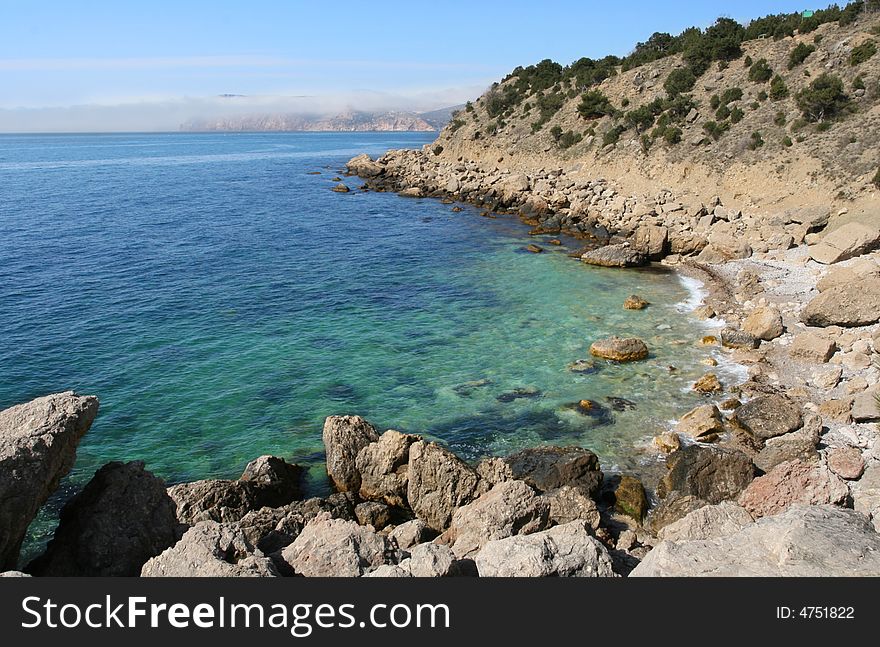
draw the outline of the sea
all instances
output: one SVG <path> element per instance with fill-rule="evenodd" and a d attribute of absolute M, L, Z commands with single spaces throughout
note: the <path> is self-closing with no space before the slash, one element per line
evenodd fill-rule
<path fill-rule="evenodd" d="M 25 548 L 25 560 L 50 538 L 60 508 L 105 462 L 139 460 L 170 484 L 206 478 L 235 478 L 253 457 L 274 454 L 308 467 L 307 490 L 315 495 L 330 491 L 322 463 L 321 423 L 331 414 L 360 414 L 381 430 L 394 429 L 436 439 L 469 461 L 543 444 L 584 446 L 598 453 L 604 471 L 644 471 L 659 461 L 649 441 L 683 413 L 705 400 L 689 387 L 709 369 L 701 362 L 712 355 L 721 360 L 720 375 L 738 370 L 698 341 L 712 330 L 689 313 L 699 296 L 699 285 L 663 269 L 624 270 L 590 267 L 568 256 L 581 242 L 534 235 L 514 216 L 481 217 L 479 209 L 463 204 L 460 213 L 441 201 L 362 191 L 359 178 L 343 176 L 345 161 L 358 154 L 424 146 L 433 133 L 172 133 L 164 134 L 0 135 L 0 409 L 66 389 L 99 396 L 99 417 L 80 444 L 74 469 L 32 526 Z M 611 335 L 642 337 L 652 351 L 648 361 L 617 365 L 597 360 L 582 373 L 569 370 L 574 362 L 590 359 L 590 342 Z M 652 304 L 643 311 L 624 310 L 622 303 L 636 293 Z M 576 406 L 582 399 L 595 403 L 587 414 Z M 544 254 L 525 251 L 529 242 L 543 247 Z M 341 179 L 352 192 L 330 191 Z"/>

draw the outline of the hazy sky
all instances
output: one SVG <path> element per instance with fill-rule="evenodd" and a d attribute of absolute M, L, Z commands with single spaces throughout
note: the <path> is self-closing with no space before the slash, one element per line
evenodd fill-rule
<path fill-rule="evenodd" d="M 272 0 L 153 0 L 149 2 L 86 0 L 0 0 L 0 131 L 174 129 L 185 119 L 218 110 L 217 94 L 247 94 L 253 111 L 361 108 L 429 109 L 464 102 L 515 67 L 550 58 L 566 64 L 582 56 L 622 55 L 655 31 L 678 32 L 691 25 L 706 26 L 721 14 L 742 20 L 768 13 L 801 10 L 809 3 L 781 0 L 676 1 L 478 0 L 375 2 Z"/>

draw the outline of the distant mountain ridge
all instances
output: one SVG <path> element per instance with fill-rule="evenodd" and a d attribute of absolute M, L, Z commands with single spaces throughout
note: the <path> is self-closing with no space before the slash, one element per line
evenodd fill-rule
<path fill-rule="evenodd" d="M 441 129 L 449 120 L 453 109 L 447 109 L 421 115 L 410 112 L 399 112 L 395 111 L 381 112 L 351 111 L 332 116 L 321 115 L 285 114 L 259 114 L 189 120 L 180 126 L 181 131 L 200 132 L 292 132 L 296 131 L 319 132 L 415 131 L 428 132 Z"/>

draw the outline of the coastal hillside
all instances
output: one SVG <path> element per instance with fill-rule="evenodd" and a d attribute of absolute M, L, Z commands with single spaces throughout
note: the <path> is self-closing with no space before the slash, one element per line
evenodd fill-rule
<path fill-rule="evenodd" d="M 719 196 L 725 205 L 782 209 L 796 204 L 825 203 L 857 213 L 876 211 L 876 193 L 880 184 L 880 63 L 880 12 L 874 4 L 858 2 L 843 9 L 832 7 L 805 18 L 799 14 L 768 16 L 744 26 L 725 18 L 705 30 L 690 29 L 677 36 L 657 33 L 624 58 L 582 59 L 565 67 L 548 60 L 515 71 L 456 114 L 430 150 L 442 161 L 470 161 L 528 172 L 546 168 L 562 168 L 594 178 L 603 177 L 624 193 L 654 194 L 664 188 L 701 197 Z"/>
<path fill-rule="evenodd" d="M 377 131 L 381 132 L 400 131 L 432 131 L 445 125 L 446 121 L 437 121 L 435 116 L 429 121 L 414 113 L 406 112 L 375 112 L 349 111 L 333 116 L 324 116 L 293 114 L 264 114 L 214 118 L 193 120 L 182 125 L 180 130 L 192 132 L 358 132 Z"/>

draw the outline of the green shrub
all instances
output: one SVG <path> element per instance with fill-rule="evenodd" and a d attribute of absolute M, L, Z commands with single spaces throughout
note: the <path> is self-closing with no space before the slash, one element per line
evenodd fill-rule
<path fill-rule="evenodd" d="M 760 103 L 756 101 L 755 101 L 750 104 L 750 109 L 754 111 L 755 110 L 756 110 L 760 107 Z"/>
<path fill-rule="evenodd" d="M 773 72 L 765 58 L 761 58 L 750 67 L 748 77 L 750 81 L 757 83 L 766 83 L 772 78 Z"/>
<path fill-rule="evenodd" d="M 804 44 L 806 43 L 800 43 L 790 52 L 788 64 L 788 69 L 791 70 L 804 62 L 808 56 L 816 50 L 815 46 Z"/>
<path fill-rule="evenodd" d="M 784 127 L 787 121 L 786 114 L 780 111 L 776 115 L 774 119 L 774 124 L 780 127 Z"/>
<path fill-rule="evenodd" d="M 876 43 L 872 40 L 868 40 L 852 49 L 850 56 L 850 65 L 855 66 L 860 65 L 875 55 L 877 51 Z"/>
<path fill-rule="evenodd" d="M 771 82 L 769 94 L 770 98 L 775 101 L 781 100 L 789 96 L 789 90 L 784 80 L 780 75 L 776 75 Z"/>
<path fill-rule="evenodd" d="M 580 116 L 585 119 L 594 119 L 613 114 L 615 111 L 607 96 L 598 90 L 589 90 L 582 95 L 580 104 L 577 109 Z"/>
<path fill-rule="evenodd" d="M 443 146 L 438 144 L 434 146 L 432 150 L 434 155 L 438 156 L 443 152 L 444 148 Z"/>
<path fill-rule="evenodd" d="M 726 120 L 730 116 L 731 112 L 730 108 L 726 104 L 722 104 L 715 113 L 716 120 L 722 121 Z"/>
<path fill-rule="evenodd" d="M 726 122 L 719 123 L 714 121 L 708 121 L 703 124 L 703 131 L 717 141 L 725 133 L 729 130 L 730 124 Z"/>
<path fill-rule="evenodd" d="M 721 101 L 720 97 L 716 94 L 714 94 L 710 99 L 710 106 L 713 110 L 718 108 L 720 106 L 721 102 Z"/>
<path fill-rule="evenodd" d="M 642 151 L 646 153 L 650 150 L 651 146 L 653 143 L 653 139 L 647 134 L 642 134 L 639 141 Z"/>
<path fill-rule="evenodd" d="M 821 34 L 816 34 L 813 39 L 813 41 L 815 45 L 819 45 L 822 41 L 823 39 L 823 35 Z"/>
<path fill-rule="evenodd" d="M 628 126 L 632 126 L 636 128 L 638 132 L 644 132 L 653 126 L 656 118 L 664 109 L 663 100 L 657 99 L 649 103 L 645 104 L 627 113 L 624 118 L 624 123 Z"/>
<path fill-rule="evenodd" d="M 470 113 L 474 112 L 474 107 L 471 101 L 468 101 L 465 106 L 465 108 L 466 112 Z"/>
<path fill-rule="evenodd" d="M 742 99 L 743 95 L 742 89 L 738 87 L 734 87 L 728 89 L 723 92 L 720 98 L 721 103 L 726 105 L 734 101 L 738 101 Z"/>
<path fill-rule="evenodd" d="M 744 111 L 737 106 L 732 109 L 730 113 L 730 121 L 734 124 L 739 123 L 744 117 Z"/>
<path fill-rule="evenodd" d="M 807 126 L 808 124 L 807 120 L 803 118 L 798 118 L 791 122 L 790 128 L 792 132 L 799 130 Z"/>
<path fill-rule="evenodd" d="M 618 125 L 613 127 L 604 133 L 603 138 L 603 147 L 607 146 L 611 144 L 616 144 L 619 140 L 623 132 L 627 129 L 623 125 Z"/>
<path fill-rule="evenodd" d="M 806 141 L 806 136 L 804 135 L 799 135 L 795 138 L 798 143 L 802 143 Z"/>
<path fill-rule="evenodd" d="M 750 150 L 756 150 L 764 145 L 764 141 L 760 132 L 756 131 L 751 134 L 749 145 Z"/>
<path fill-rule="evenodd" d="M 852 24 L 857 18 L 862 9 L 863 3 L 858 0 L 849 3 L 843 10 L 838 21 L 840 26 L 846 26 Z"/>
<path fill-rule="evenodd" d="M 864 80 L 860 74 L 853 81 L 852 86 L 854 90 L 867 90 L 865 85 Z"/>
<path fill-rule="evenodd" d="M 465 124 L 463 120 L 458 119 L 454 119 L 448 124 L 451 134 L 455 132 Z"/>
<path fill-rule="evenodd" d="M 847 107 L 849 100 L 845 93 L 842 80 L 836 75 L 825 73 L 813 80 L 810 85 L 799 92 L 796 97 L 797 105 L 806 119 L 813 122 L 821 122 L 835 117 Z"/>
<path fill-rule="evenodd" d="M 667 127 L 663 133 L 663 137 L 666 143 L 670 145 L 675 145 L 681 142 L 682 136 L 682 130 L 677 127 Z M 880 171 L 878 171 L 878 176 L 880 176 Z"/>
<path fill-rule="evenodd" d="M 768 97 L 769 96 L 767 92 L 762 90 L 762 91 L 758 93 L 757 98 L 760 102 L 767 101 Z"/>
<path fill-rule="evenodd" d="M 558 142 L 563 132 L 562 128 L 558 125 L 554 125 L 550 130 L 550 134 L 554 141 Z"/>
<path fill-rule="evenodd" d="M 581 142 L 583 138 L 582 134 L 571 131 L 568 131 L 559 136 L 558 143 L 561 149 L 567 149 Z"/>
<path fill-rule="evenodd" d="M 786 147 L 792 147 L 793 143 L 790 137 L 789 136 L 785 136 L 782 141 L 783 146 Z"/>
<path fill-rule="evenodd" d="M 671 72 L 664 83 L 664 88 L 670 98 L 674 98 L 683 93 L 689 92 L 694 88 L 697 79 L 693 71 L 689 68 L 678 68 Z"/>
<path fill-rule="evenodd" d="M 627 98 L 623 98 L 621 102 L 621 106 L 624 108 L 628 107 L 630 104 L 630 100 Z"/>
<path fill-rule="evenodd" d="M 744 67 L 749 68 L 751 67 L 753 63 L 753 58 L 752 60 L 751 56 L 747 55 L 744 59 L 743 63 Z"/>

